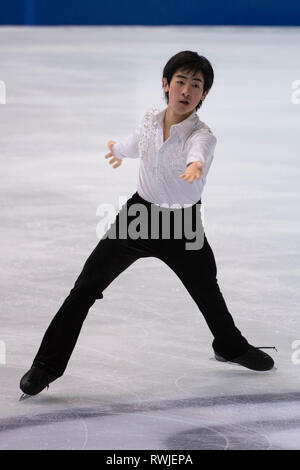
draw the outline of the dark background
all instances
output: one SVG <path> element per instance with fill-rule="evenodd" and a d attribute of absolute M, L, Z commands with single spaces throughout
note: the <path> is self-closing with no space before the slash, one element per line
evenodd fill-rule
<path fill-rule="evenodd" d="M 285 25 L 300 26 L 300 0 L 225 0 L 221 1 L 213 0 L 142 0 L 111 0 L 10 0 L 0 1 L 0 24 L 13 25 L 158 25 L 265 25 L 283 26 Z"/>

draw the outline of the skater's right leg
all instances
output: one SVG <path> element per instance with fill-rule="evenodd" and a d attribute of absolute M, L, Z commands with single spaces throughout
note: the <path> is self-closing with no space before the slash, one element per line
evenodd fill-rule
<path fill-rule="evenodd" d="M 121 273 L 139 258 L 153 256 L 151 245 L 145 240 L 133 240 L 129 237 L 122 239 L 112 235 L 115 229 L 117 234 L 122 216 L 131 204 L 136 202 L 137 193 L 134 194 L 122 208 L 109 230 L 96 246 L 86 261 L 81 272 L 69 294 L 52 320 L 44 336 L 38 351 L 31 365 L 38 368 L 52 377 L 60 377 L 64 373 L 80 332 L 83 323 L 89 310 L 96 300 L 103 298 L 103 290 Z M 127 219 L 129 224 L 132 218 L 128 215 Z"/>
<path fill-rule="evenodd" d="M 69 294 L 54 317 L 46 331 L 39 349 L 34 359 L 33 364 L 44 368 L 50 373 L 58 377 L 63 374 L 76 343 L 83 323 L 89 310 L 96 300 L 103 298 L 103 291 L 115 278 L 135 261 L 139 258 L 139 254 L 133 250 L 131 250 L 127 240 L 113 240 L 106 238 L 101 240 L 87 259 L 81 272 Z"/>
<path fill-rule="evenodd" d="M 63 375 L 76 343 L 84 321 L 89 310 L 96 300 L 103 298 L 103 290 L 124 270 L 140 257 L 140 252 L 136 252 L 128 240 L 123 240 L 103 238 L 99 242 L 86 261 L 81 272 L 69 294 L 66 298 L 51 322 L 45 333 L 38 351 L 33 361 L 31 368 L 21 379 L 20 387 L 23 392 L 30 395 L 34 395 L 44 389 L 50 382 Z"/>

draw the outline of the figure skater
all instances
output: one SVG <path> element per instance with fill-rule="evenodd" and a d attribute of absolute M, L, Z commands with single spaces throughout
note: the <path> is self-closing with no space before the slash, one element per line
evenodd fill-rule
<path fill-rule="evenodd" d="M 114 222 L 88 257 L 73 287 L 49 325 L 30 369 L 21 379 L 20 386 L 26 397 L 37 394 L 52 382 L 63 375 L 89 310 L 96 300 L 103 298 L 103 292 L 118 275 L 140 258 L 155 257 L 167 264 L 182 282 L 202 313 L 213 336 L 212 346 L 216 360 L 238 364 L 252 370 L 265 371 L 273 369 L 274 360 L 259 347 L 252 346 L 237 328 L 224 300 L 217 281 L 217 270 L 214 255 L 202 227 L 198 224 L 202 193 L 214 154 L 216 139 L 209 127 L 199 119 L 197 112 L 212 87 L 214 76 L 213 68 L 206 58 L 193 51 L 182 51 L 170 58 L 163 69 L 162 84 L 164 95 L 168 106 L 162 110 L 151 108 L 145 113 L 136 130 L 121 142 L 108 141 L 109 152 L 105 157 L 114 169 L 119 168 L 125 158 L 140 158 L 140 166 L 137 190 L 121 208 Z M 169 236 L 165 238 L 159 218 L 158 233 L 152 237 L 154 225 L 153 215 L 160 211 L 165 215 L 169 215 Z M 143 218 L 141 232 L 144 236 L 137 237 L 130 228 L 135 227 L 134 206 L 145 208 L 147 216 Z M 177 229 L 185 227 L 185 217 L 189 212 L 192 229 L 196 226 L 194 247 L 185 231 L 179 238 Z M 182 215 L 180 224 L 174 222 Z"/>

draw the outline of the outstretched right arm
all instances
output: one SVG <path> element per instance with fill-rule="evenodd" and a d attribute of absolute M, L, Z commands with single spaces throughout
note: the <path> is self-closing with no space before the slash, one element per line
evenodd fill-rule
<path fill-rule="evenodd" d="M 104 156 L 109 159 L 111 156 L 110 164 L 114 164 L 112 168 L 116 168 L 121 165 L 123 158 L 139 158 L 139 150 L 138 146 L 140 134 L 142 128 L 142 124 L 143 120 L 142 120 L 136 130 L 128 136 L 121 142 L 117 143 L 114 141 L 109 141 L 107 144 L 111 152 Z"/>

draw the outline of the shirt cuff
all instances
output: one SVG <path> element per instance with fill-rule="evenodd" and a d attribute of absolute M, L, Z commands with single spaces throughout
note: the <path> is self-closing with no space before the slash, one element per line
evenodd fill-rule
<path fill-rule="evenodd" d="M 200 155 L 196 156 L 190 156 L 187 158 L 186 165 L 188 165 L 190 163 L 196 162 L 200 161 L 203 165 L 205 163 L 205 159 L 201 156 Z"/>

